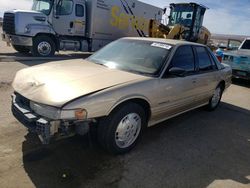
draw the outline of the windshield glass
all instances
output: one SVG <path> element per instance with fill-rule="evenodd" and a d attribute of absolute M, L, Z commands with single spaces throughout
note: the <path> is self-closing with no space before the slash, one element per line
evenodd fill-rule
<path fill-rule="evenodd" d="M 190 26 L 192 25 L 192 21 L 194 9 L 192 6 L 178 5 L 176 5 L 171 8 L 171 10 L 169 24 L 170 25 L 180 24 L 186 26 Z"/>
<path fill-rule="evenodd" d="M 245 40 L 244 44 L 242 45 L 241 49 L 246 49 L 250 50 L 250 40 Z"/>
<path fill-rule="evenodd" d="M 172 46 L 168 44 L 149 41 L 136 40 L 126 39 L 121 39 L 108 45 L 93 55 L 88 58 L 89 61 L 102 65 L 106 66 L 112 69 L 117 69 L 135 73 L 140 74 L 145 74 L 151 76 L 157 75 L 163 66 L 166 58 L 169 54 L 170 50 Z"/>
<path fill-rule="evenodd" d="M 44 14 L 49 15 L 50 13 L 53 2 L 53 0 L 34 0 L 33 3 L 32 10 L 44 13 Z"/>

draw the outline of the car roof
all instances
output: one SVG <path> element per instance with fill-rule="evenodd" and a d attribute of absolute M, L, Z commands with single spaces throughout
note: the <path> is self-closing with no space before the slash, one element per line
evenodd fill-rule
<path fill-rule="evenodd" d="M 169 44 L 174 46 L 177 45 L 183 45 L 187 44 L 200 46 L 204 46 L 206 45 L 190 42 L 182 40 L 176 40 L 170 39 L 158 38 L 142 37 L 126 37 L 122 39 L 137 40 L 148 41 L 155 42 L 159 42 Z"/>

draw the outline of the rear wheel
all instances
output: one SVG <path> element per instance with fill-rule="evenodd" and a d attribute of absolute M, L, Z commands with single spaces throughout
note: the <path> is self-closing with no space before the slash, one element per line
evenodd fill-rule
<path fill-rule="evenodd" d="M 55 54 L 55 43 L 50 37 L 46 36 L 38 36 L 34 38 L 33 43 L 32 52 L 33 56 L 47 57 L 52 56 Z"/>
<path fill-rule="evenodd" d="M 208 107 L 207 105 L 208 109 L 208 110 L 212 111 L 216 109 L 220 103 L 223 91 L 223 86 L 220 84 L 215 90 L 213 95 L 209 102 Z"/>
<path fill-rule="evenodd" d="M 100 121 L 98 128 L 98 139 L 103 148 L 110 152 L 114 154 L 122 154 L 128 152 L 134 148 L 143 130 L 146 125 L 146 120 L 145 113 L 143 109 L 140 105 L 133 103 L 128 103 L 123 105 L 112 113 L 106 118 Z"/>
<path fill-rule="evenodd" d="M 17 45 L 13 45 L 13 48 L 17 51 L 23 54 L 26 54 L 30 52 L 30 49 L 28 47 Z"/>

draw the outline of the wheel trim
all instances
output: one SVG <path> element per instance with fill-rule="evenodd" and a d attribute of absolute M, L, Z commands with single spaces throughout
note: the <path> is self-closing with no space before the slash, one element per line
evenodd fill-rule
<path fill-rule="evenodd" d="M 221 96 L 221 88 L 217 88 L 215 91 L 211 101 L 212 107 L 214 107 L 219 103 Z"/>
<path fill-rule="evenodd" d="M 43 56 L 46 56 L 50 54 L 51 52 L 51 46 L 49 42 L 43 41 L 44 42 L 40 42 L 38 45 L 37 49 L 39 54 Z"/>
<path fill-rule="evenodd" d="M 141 118 L 138 114 L 134 113 L 130 113 L 123 118 L 118 125 L 115 133 L 115 137 L 116 145 L 120 148 L 126 148 L 130 146 L 135 142 L 138 137 L 141 130 Z"/>

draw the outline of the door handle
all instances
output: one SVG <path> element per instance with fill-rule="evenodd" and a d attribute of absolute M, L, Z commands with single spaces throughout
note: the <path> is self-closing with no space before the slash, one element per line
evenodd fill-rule
<path fill-rule="evenodd" d="M 192 81 L 192 83 L 196 83 L 197 82 L 197 78 L 193 78 Z"/>

